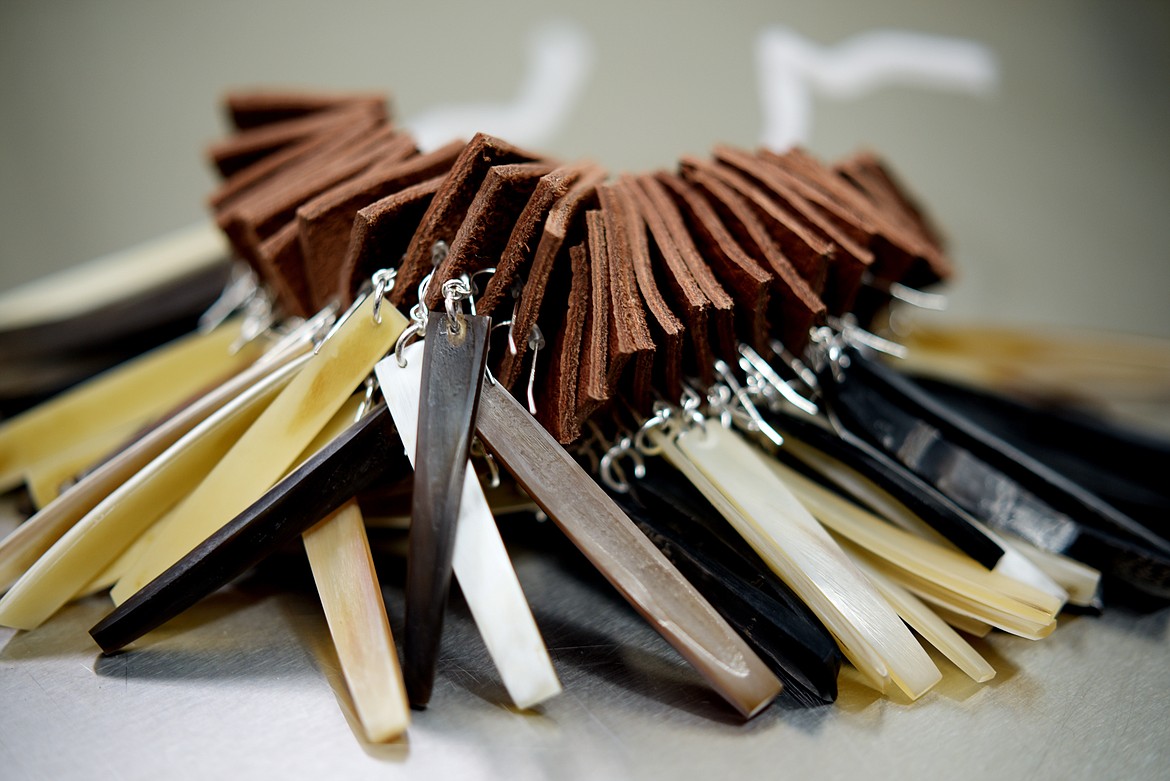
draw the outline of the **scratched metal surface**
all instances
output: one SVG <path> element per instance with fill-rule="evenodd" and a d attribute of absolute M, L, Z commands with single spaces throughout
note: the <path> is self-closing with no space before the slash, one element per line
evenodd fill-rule
<path fill-rule="evenodd" d="M 1144 616 L 1115 610 L 1101 619 L 1066 619 L 1054 635 L 1038 644 L 1001 635 L 975 643 L 1000 672 L 991 685 L 972 685 L 944 663 L 945 681 L 918 704 L 880 698 L 846 671 L 836 707 L 809 711 L 779 703 L 746 725 L 718 700 L 684 662 L 574 555 L 556 546 L 513 546 L 517 568 L 566 690 L 534 713 L 512 710 L 460 598 L 455 598 L 445 633 L 438 681 L 430 709 L 416 713 L 407 739 L 385 747 L 362 743 L 347 719 L 347 701 L 319 606 L 292 558 L 294 574 L 278 578 L 256 576 L 221 592 L 119 656 L 102 657 L 85 632 L 109 607 L 102 597 L 74 604 L 35 633 L 0 632 L 0 779 L 309 778 L 710 779 L 732 772 L 741 777 L 845 778 L 849 775 L 908 778 L 1164 778 L 1170 763 L 1165 697 L 1170 690 L 1170 609 Z M 401 571 L 393 559 L 380 559 L 395 630 L 402 631 Z"/>

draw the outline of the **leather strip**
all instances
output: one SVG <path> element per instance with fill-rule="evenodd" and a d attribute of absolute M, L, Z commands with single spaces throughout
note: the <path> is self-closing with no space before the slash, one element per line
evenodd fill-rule
<path fill-rule="evenodd" d="M 231 137 L 210 147 L 206 153 L 223 177 L 229 177 L 282 148 L 322 132 L 334 125 L 339 115 L 354 116 L 360 114 L 380 122 L 386 120 L 387 114 L 384 103 L 379 102 L 338 109 L 264 125 L 237 133 Z"/>
<path fill-rule="evenodd" d="M 477 312 L 493 316 L 496 308 L 505 302 L 510 305 L 512 288 L 520 278 L 523 270 L 531 263 L 545 227 L 546 221 L 557 202 L 564 198 L 583 173 L 591 168 L 587 163 L 559 167 L 542 177 L 515 223 L 506 245 L 495 266 L 496 271 L 488 281 L 476 304 Z"/>
<path fill-rule="evenodd" d="M 282 226 L 295 218 L 295 211 L 301 204 L 358 174 L 387 154 L 393 156 L 413 146 L 412 140 L 384 125 L 367 135 L 357 138 L 353 145 L 341 148 L 335 157 L 318 156 L 313 159 L 312 168 L 295 177 L 286 177 L 280 188 L 270 187 L 236 204 L 224 218 L 225 231 L 234 243 L 239 243 L 240 227 L 247 226 L 261 239 L 267 238 Z"/>
<path fill-rule="evenodd" d="M 556 202 L 549 212 L 527 275 L 512 327 L 514 334 L 519 335 L 516 339 L 517 353 L 504 352 L 496 378 L 508 388 L 513 387 L 522 373 L 522 367 L 527 351 L 527 334 L 540 317 L 546 289 L 554 267 L 562 254 L 562 249 L 575 231 L 579 229 L 582 213 L 596 201 L 596 187 L 606 176 L 604 169 L 592 167 L 585 171 L 565 196 Z"/>
<path fill-rule="evenodd" d="M 735 169 L 755 183 L 778 205 L 804 223 L 807 227 L 836 248 L 831 259 L 829 283 L 822 297 L 833 313 L 840 314 L 850 310 L 860 288 L 862 276 L 873 264 L 874 257 L 865 244 L 859 244 L 848 231 L 843 231 L 775 172 L 773 166 L 743 151 L 722 146 L 715 149 L 715 158 L 728 167 Z"/>
<path fill-rule="evenodd" d="M 610 310 L 611 304 L 609 262 L 604 215 L 596 209 L 586 213 L 587 237 L 591 293 L 588 310 L 584 318 L 583 351 L 580 366 L 577 394 L 577 416 L 582 422 L 611 399 L 607 379 L 610 338 L 609 332 Z"/>
<path fill-rule="evenodd" d="M 321 194 L 297 208 L 298 237 L 305 264 L 305 271 L 314 307 L 320 309 L 333 297 L 346 297 L 350 291 L 339 291 L 338 286 L 353 230 L 355 216 L 360 209 L 410 186 L 444 174 L 449 170 L 463 144 L 459 142 L 453 142 L 425 155 L 416 155 L 412 145 L 409 157 L 387 157 L 372 166 L 368 171 Z"/>
<path fill-rule="evenodd" d="M 426 303 L 430 308 L 438 307 L 442 303 L 441 286 L 447 280 L 494 265 L 502 254 L 520 215 L 527 205 L 540 180 L 555 168 L 553 164 L 544 162 L 495 165 L 488 170 L 452 241 L 445 259 L 436 270 Z"/>
<path fill-rule="evenodd" d="M 929 245 L 935 247 L 939 251 L 926 255 L 929 277 L 923 280 L 911 279 L 903 280 L 907 284 L 920 286 L 936 280 L 950 278 L 953 274 L 953 265 L 944 252 L 945 241 L 940 230 L 935 226 L 904 187 L 880 160 L 870 153 L 860 153 L 844 160 L 833 167 L 835 172 L 867 196 L 886 215 L 907 229 L 912 231 Z"/>
<path fill-rule="evenodd" d="M 208 199 L 208 204 L 217 211 L 227 207 L 234 200 L 271 178 L 282 174 L 285 169 L 303 164 L 318 155 L 336 147 L 354 127 L 363 128 L 374 127 L 376 121 L 359 113 L 337 112 L 333 123 L 323 130 L 295 143 L 283 147 L 233 174 L 222 182 Z"/>
<path fill-rule="evenodd" d="M 401 266 L 396 284 L 390 295 L 391 302 L 398 306 L 409 306 L 416 301 L 418 284 L 432 269 L 432 248 L 437 241 L 452 242 L 489 168 L 494 165 L 535 161 L 538 157 L 496 138 L 480 133 L 468 142 L 452 167 L 411 239 Z"/>
<path fill-rule="evenodd" d="M 310 316 L 319 309 L 314 306 L 305 274 L 305 266 L 298 239 L 297 222 L 289 222 L 258 246 L 256 257 L 265 279 L 270 284 L 283 308 L 289 314 L 302 317 Z"/>
<path fill-rule="evenodd" d="M 729 232 L 748 255 L 762 259 L 765 269 L 772 273 L 773 294 L 779 301 L 779 317 L 773 318 L 780 323 L 780 333 L 796 341 L 784 343 L 797 352 L 807 343 L 810 334 L 798 325 L 810 318 L 814 322 L 818 322 L 827 310 L 819 295 L 826 279 L 823 273 L 815 283 L 806 281 L 790 262 L 770 235 L 757 213 L 740 195 L 715 177 L 701 171 L 687 171 L 687 177 L 707 199 Z"/>
<path fill-rule="evenodd" d="M 333 93 L 292 90 L 285 91 L 270 90 L 236 92 L 228 94 L 223 101 L 230 121 L 239 130 L 245 130 L 344 107 L 367 106 L 388 115 L 387 98 L 379 93 L 355 93 L 345 92 Z"/>
<path fill-rule="evenodd" d="M 735 328 L 744 340 L 759 350 L 765 349 L 771 334 L 768 316 L 771 300 L 772 277 L 760 264 L 746 254 L 730 234 L 709 203 L 690 185 L 677 176 L 663 172 L 656 175 L 657 181 L 669 191 L 686 222 L 686 228 L 702 258 L 715 272 L 734 298 L 734 313 L 738 321 Z"/>
<path fill-rule="evenodd" d="M 681 160 L 683 175 L 692 179 L 692 172 L 702 172 L 719 181 L 742 198 L 766 232 L 800 274 L 820 294 L 825 290 L 822 286 L 827 280 L 835 247 L 819 237 L 792 213 L 778 204 L 744 176 L 726 166 L 714 164 L 688 155 Z"/>
<path fill-rule="evenodd" d="M 678 209 L 661 183 L 647 174 L 634 180 L 646 198 L 643 214 L 661 250 L 669 244 L 673 244 L 673 249 L 710 305 L 706 352 L 726 360 L 735 355 L 736 343 L 734 320 L 734 301 L 719 282 L 711 268 L 701 255 Z M 706 381 L 715 379 L 709 367 L 705 368 L 703 353 L 696 348 L 700 358 L 699 375 Z"/>
<path fill-rule="evenodd" d="M 338 290 L 342 293 L 343 305 L 348 305 L 354 293 L 373 272 L 383 268 L 397 268 L 411 238 L 446 176 L 437 176 L 381 199 L 359 210 L 355 216 L 350 241 L 339 272 Z"/>
<path fill-rule="evenodd" d="M 761 150 L 756 154 L 784 175 L 788 181 L 843 228 L 853 227 L 855 238 L 865 243 L 875 255 L 874 276 L 893 281 L 901 281 L 915 264 L 936 262 L 925 260 L 931 254 L 938 254 L 939 250 L 914 233 L 900 226 L 888 217 L 859 191 L 849 185 L 818 160 L 804 150 L 796 148 L 779 155 L 769 150 Z"/>
<path fill-rule="evenodd" d="M 629 363 L 633 374 L 647 373 L 652 365 L 656 346 L 646 321 L 646 310 L 638 290 L 625 221 L 612 203 L 607 210 L 603 201 L 602 214 L 604 218 L 609 275 L 609 358 L 606 370 L 606 399 L 617 394 L 618 384 Z M 599 199 L 615 200 L 602 188 L 598 188 Z"/>
<path fill-rule="evenodd" d="M 537 418 L 561 444 L 569 444 L 580 437 L 582 419 L 578 416 L 578 379 L 582 373 L 583 349 L 582 343 L 587 315 L 590 305 L 590 271 L 589 254 L 584 244 L 578 244 L 569 248 L 571 280 L 563 324 L 556 330 L 553 338 L 549 369 L 541 383 Z"/>
<path fill-rule="evenodd" d="M 635 294 L 627 298 L 625 305 L 628 309 L 644 304 L 644 315 L 655 350 L 651 353 L 642 353 L 634 363 L 632 376 L 631 401 L 640 411 L 649 412 L 656 389 L 668 399 L 678 399 L 681 394 L 682 372 L 682 347 L 685 327 L 672 311 L 657 287 L 645 223 L 635 201 L 623 186 L 610 184 L 599 188 L 599 196 L 607 221 L 607 237 L 624 234 L 624 241 L 609 243 L 610 254 L 611 286 L 615 293 L 619 290 L 614 278 L 634 276 L 640 298 Z"/>

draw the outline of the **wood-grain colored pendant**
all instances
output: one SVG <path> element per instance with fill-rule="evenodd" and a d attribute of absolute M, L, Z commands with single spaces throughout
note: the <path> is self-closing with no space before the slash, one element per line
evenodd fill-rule
<path fill-rule="evenodd" d="M 299 455 L 370 372 L 377 361 L 391 349 L 407 322 L 393 307 L 383 307 L 381 324 L 373 318 L 374 298 L 367 298 L 337 329 L 303 369 L 204 480 L 166 519 L 152 530 L 156 537 L 124 574 L 110 593 L 118 604 L 176 562 L 225 523 L 245 510 L 287 472 Z"/>
<path fill-rule="evenodd" d="M 130 597 L 91 630 L 91 635 L 106 652 L 115 651 L 182 612 L 206 595 L 235 578 L 356 495 L 389 474 L 402 474 L 407 468 L 393 424 L 384 406 L 380 405 L 239 514 L 217 530 L 190 552 Z"/>
<path fill-rule="evenodd" d="M 112 581 L 102 576 L 109 567 L 119 571 L 117 562 L 131 553 L 144 533 L 194 488 L 227 453 L 307 361 L 307 355 L 272 372 L 203 421 L 63 529 L 71 513 L 58 514 L 47 509 L 24 524 L 33 533 L 17 541 L 24 527 L 11 536 L 20 545 L 3 546 L 17 565 L 48 540 L 44 554 L 32 558 L 17 581 L 0 602 L 0 624 L 25 629 L 34 629 L 77 594 L 93 590 L 89 584 L 108 585 Z M 9 562 L 7 556 L 0 556 L 0 572 L 4 572 Z"/>
<path fill-rule="evenodd" d="M 532 498 L 638 612 L 707 679 L 711 686 L 745 717 L 750 718 L 767 706 L 781 690 L 781 683 L 715 610 L 639 530 L 539 423 L 499 385 L 484 384 L 477 429 L 482 441 Z"/>
<path fill-rule="evenodd" d="M 561 687 L 547 650 L 512 565 L 479 480 L 469 462 L 465 467 L 452 563 L 454 576 L 458 580 L 465 600 L 486 647 L 514 704 L 520 708 L 530 708 L 559 693 Z M 402 354 L 407 365 L 400 367 L 394 355 L 385 359 L 376 366 L 376 375 L 408 456 L 413 459 L 416 448 L 422 365 L 423 343 L 416 343 L 405 348 Z"/>
<path fill-rule="evenodd" d="M 411 706 L 424 707 L 431 697 L 444 616 L 450 585 L 452 561 L 462 490 L 485 364 L 490 318 L 458 314 L 454 317 L 432 311 L 427 324 L 420 391 L 412 514 L 406 588 L 406 625 L 404 643 L 404 673 Z"/>

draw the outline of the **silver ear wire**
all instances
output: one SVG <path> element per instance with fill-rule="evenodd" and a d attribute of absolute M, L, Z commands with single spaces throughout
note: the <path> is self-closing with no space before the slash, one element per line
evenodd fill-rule
<path fill-rule="evenodd" d="M 528 341 L 528 347 L 532 354 L 530 371 L 527 392 L 529 411 L 531 415 L 536 415 L 537 411 L 534 395 L 534 388 L 536 376 L 537 359 L 540 349 L 546 346 L 546 342 L 538 325 L 534 324 L 530 330 Z"/>
<path fill-rule="evenodd" d="M 371 280 L 374 286 L 373 320 L 380 325 L 382 321 L 381 319 L 380 308 L 384 297 L 389 291 L 393 289 L 397 273 L 395 269 L 385 268 L 377 271 L 372 275 Z"/>
<path fill-rule="evenodd" d="M 199 318 L 197 328 L 202 333 L 209 333 L 242 308 L 254 297 L 261 294 L 261 285 L 259 279 L 251 267 L 240 260 L 231 265 L 229 279 L 218 297 Z"/>
<path fill-rule="evenodd" d="M 855 347 L 866 347 L 899 358 L 904 358 L 907 354 L 907 349 L 902 345 L 874 334 L 860 327 L 857 323 L 856 317 L 851 314 L 847 314 L 837 318 L 827 318 L 828 323 L 839 333 L 846 343 Z"/>
<path fill-rule="evenodd" d="M 496 267 L 488 267 L 476 271 L 472 273 L 467 277 L 470 288 L 470 294 L 468 297 L 469 310 L 471 315 L 477 316 L 476 301 L 480 295 L 480 288 L 477 282 L 478 277 L 486 275 L 490 277 L 496 273 Z"/>
<path fill-rule="evenodd" d="M 372 292 L 374 288 L 372 281 L 367 280 L 357 292 L 351 305 L 334 321 L 332 325 L 322 338 L 316 344 L 313 351 L 314 355 L 318 353 L 322 347 L 360 307 Z"/>
<path fill-rule="evenodd" d="M 372 374 L 366 378 L 363 384 L 364 392 L 363 398 L 359 405 L 355 414 L 354 423 L 359 422 L 369 411 L 373 405 L 375 394 L 378 390 L 379 386 L 376 376 Z"/>
<path fill-rule="evenodd" d="M 887 294 L 894 299 L 920 309 L 932 311 L 943 311 L 947 309 L 949 299 L 945 295 L 921 290 L 896 282 L 880 279 L 867 272 L 862 277 L 862 283 L 871 288 Z"/>
<path fill-rule="evenodd" d="M 807 414 L 815 416 L 818 412 L 817 405 L 797 392 L 788 382 L 784 381 L 768 362 L 753 349 L 749 345 L 741 343 L 737 346 L 741 357 L 740 364 L 745 372 L 753 372 L 757 375 L 791 404 Z"/>
<path fill-rule="evenodd" d="M 764 419 L 744 388 L 735 377 L 729 365 L 721 360 L 716 360 L 715 369 L 731 392 L 733 399 L 748 417 L 746 429 L 763 433 L 777 448 L 783 444 L 783 437 Z"/>
<path fill-rule="evenodd" d="M 441 290 L 444 301 L 447 319 L 448 338 L 457 340 L 461 339 L 466 329 L 466 321 L 459 303 L 471 296 L 471 287 L 469 281 L 464 278 L 453 278 L 443 283 Z"/>
<path fill-rule="evenodd" d="M 511 315 L 508 321 L 509 324 L 508 339 L 509 350 L 512 355 L 518 354 L 518 348 L 515 340 L 514 327 L 517 315 L 519 302 L 523 288 L 522 282 L 518 279 L 513 285 L 511 289 L 511 293 L 513 300 L 513 306 Z"/>

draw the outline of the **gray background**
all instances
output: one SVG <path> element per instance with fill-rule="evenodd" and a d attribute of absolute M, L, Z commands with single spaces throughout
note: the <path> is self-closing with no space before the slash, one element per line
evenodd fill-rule
<path fill-rule="evenodd" d="M 198 220 L 213 180 L 200 151 L 223 131 L 217 98 L 230 86 L 277 85 L 390 89 L 400 114 L 408 117 L 438 103 L 508 99 L 521 79 L 524 33 L 535 20 L 564 17 L 582 23 L 598 48 L 597 66 L 576 112 L 547 148 L 561 157 L 592 157 L 619 170 L 670 166 L 683 153 L 705 154 L 717 141 L 754 145 L 760 128 L 752 43 L 764 25 L 784 24 L 825 45 L 883 26 L 970 38 L 991 46 L 1001 65 L 1001 85 L 995 96 L 980 98 L 905 88 L 889 89 L 849 102 L 818 100 L 811 147 L 831 158 L 866 144 L 884 153 L 948 229 L 962 273 L 953 288 L 953 318 L 1092 326 L 1170 336 L 1166 221 L 1170 213 L 1170 4 L 1158 2 L 810 2 L 635 3 L 626 1 L 478 3 L 303 2 L 80 2 L 5 0 L 0 10 L 0 289 Z"/>

